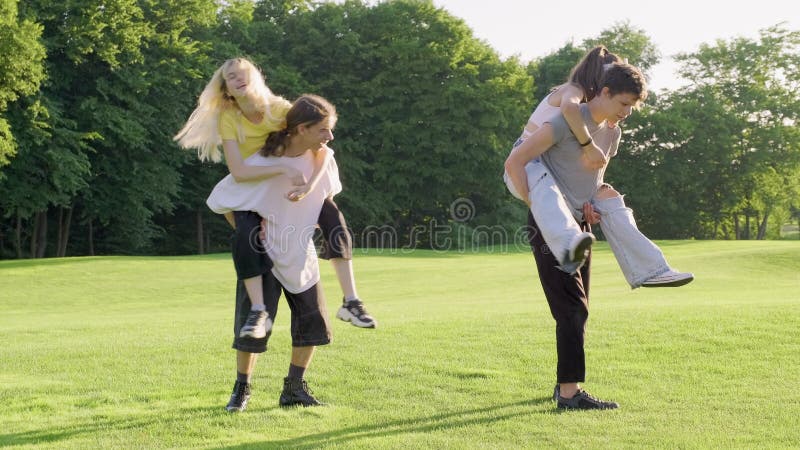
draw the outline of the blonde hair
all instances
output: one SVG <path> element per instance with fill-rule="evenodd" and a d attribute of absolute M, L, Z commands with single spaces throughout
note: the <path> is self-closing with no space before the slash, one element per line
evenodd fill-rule
<path fill-rule="evenodd" d="M 246 95 L 253 103 L 258 111 L 266 115 L 271 121 L 284 121 L 285 117 L 273 117 L 270 106 L 275 103 L 288 103 L 284 98 L 274 95 L 267 86 L 263 76 L 259 70 L 252 62 L 245 58 L 234 58 L 225 61 L 214 73 L 199 97 L 197 106 L 183 127 L 173 138 L 183 149 L 196 148 L 200 161 L 210 160 L 218 163 L 222 158 L 222 153 L 219 148 L 222 142 L 219 133 L 219 122 L 222 111 L 232 109 L 241 115 L 241 110 L 235 99 L 228 91 L 226 87 L 226 76 L 232 69 L 241 68 L 247 72 L 248 85 Z M 244 138 L 241 124 L 238 128 L 238 141 L 242 142 Z"/>

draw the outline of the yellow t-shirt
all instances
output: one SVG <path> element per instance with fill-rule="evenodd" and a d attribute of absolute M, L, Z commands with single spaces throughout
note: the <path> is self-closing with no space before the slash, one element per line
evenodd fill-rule
<path fill-rule="evenodd" d="M 284 124 L 287 112 L 291 107 L 291 103 L 282 98 L 273 101 L 268 112 L 259 124 L 253 123 L 243 116 L 239 109 L 227 109 L 221 112 L 219 124 L 219 133 L 222 140 L 232 140 L 237 141 L 242 158 L 245 159 L 257 152 L 264 144 L 269 133 L 279 130 Z"/>

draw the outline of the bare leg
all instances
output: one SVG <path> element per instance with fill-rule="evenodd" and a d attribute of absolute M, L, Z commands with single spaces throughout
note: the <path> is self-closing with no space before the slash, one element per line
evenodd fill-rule
<path fill-rule="evenodd" d="M 307 346 L 303 347 L 292 347 L 291 364 L 300 367 L 306 368 L 309 366 L 316 348 L 315 346 Z"/>
<path fill-rule="evenodd" d="M 240 351 L 237 351 L 237 372 L 248 375 L 252 374 L 257 358 L 258 354 Z"/>
<path fill-rule="evenodd" d="M 352 300 L 358 298 L 358 295 L 356 289 L 352 260 L 341 258 L 331 258 L 330 261 L 336 273 L 345 300 Z"/>
<path fill-rule="evenodd" d="M 248 278 L 243 280 L 244 285 L 253 307 L 258 306 L 261 308 L 252 308 L 264 310 L 264 302 L 263 291 L 262 276 L 255 276 L 257 277 Z"/>

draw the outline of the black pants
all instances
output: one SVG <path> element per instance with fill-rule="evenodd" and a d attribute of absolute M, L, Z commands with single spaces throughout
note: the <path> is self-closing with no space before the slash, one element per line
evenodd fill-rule
<path fill-rule="evenodd" d="M 266 273 L 271 269 L 273 264 L 266 252 L 259 237 L 259 233 L 261 229 L 261 216 L 257 213 L 250 211 L 234 211 L 234 216 L 236 227 L 231 238 L 231 244 L 232 256 L 238 280 L 242 280 L 262 275 Z"/>
<path fill-rule="evenodd" d="M 318 219 L 318 223 L 324 239 L 320 253 L 320 258 L 325 259 L 339 258 L 348 259 L 352 259 L 352 239 L 343 215 L 336 204 L 332 199 L 328 198 L 323 203 L 321 211 Z"/>
<path fill-rule="evenodd" d="M 332 334 L 325 299 L 319 282 L 307 290 L 299 293 L 292 293 L 284 288 L 271 271 L 262 274 L 262 283 L 266 310 L 274 322 L 277 315 L 280 296 L 282 290 L 291 311 L 291 323 L 290 330 L 293 347 L 320 346 L 330 343 Z M 251 308 L 251 303 L 243 283 L 240 279 L 236 287 L 236 301 L 234 327 L 234 337 L 232 348 L 249 353 L 261 353 L 266 351 L 272 331 L 271 329 L 264 338 L 239 338 L 239 333 L 246 320 Z"/>
<path fill-rule="evenodd" d="M 528 211 L 528 232 L 530 245 L 535 258 L 541 284 L 550 308 L 551 313 L 556 322 L 557 364 L 557 383 L 583 382 L 585 378 L 584 334 L 588 315 L 588 302 L 591 253 L 580 271 L 573 275 L 566 273 L 558 268 L 559 264 L 547 246 L 530 211 Z M 585 231 L 590 231 L 589 225 L 583 222 L 580 227 Z"/>

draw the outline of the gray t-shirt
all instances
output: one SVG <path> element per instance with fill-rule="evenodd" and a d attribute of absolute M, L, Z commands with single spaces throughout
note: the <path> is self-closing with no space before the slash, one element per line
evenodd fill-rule
<path fill-rule="evenodd" d="M 599 187 L 603 182 L 605 168 L 594 171 L 588 171 L 580 161 L 581 149 L 577 140 L 563 116 L 559 114 L 553 117 L 546 122 L 551 124 L 553 130 L 554 144 L 540 156 L 542 160 L 565 197 L 570 207 L 574 208 L 576 217 L 582 217 L 582 205 L 593 198 Z M 586 104 L 580 104 L 580 110 L 593 141 L 610 158 L 616 155 L 621 136 L 621 131 L 619 127 L 609 128 L 605 121 L 599 124 L 594 121 Z"/>

